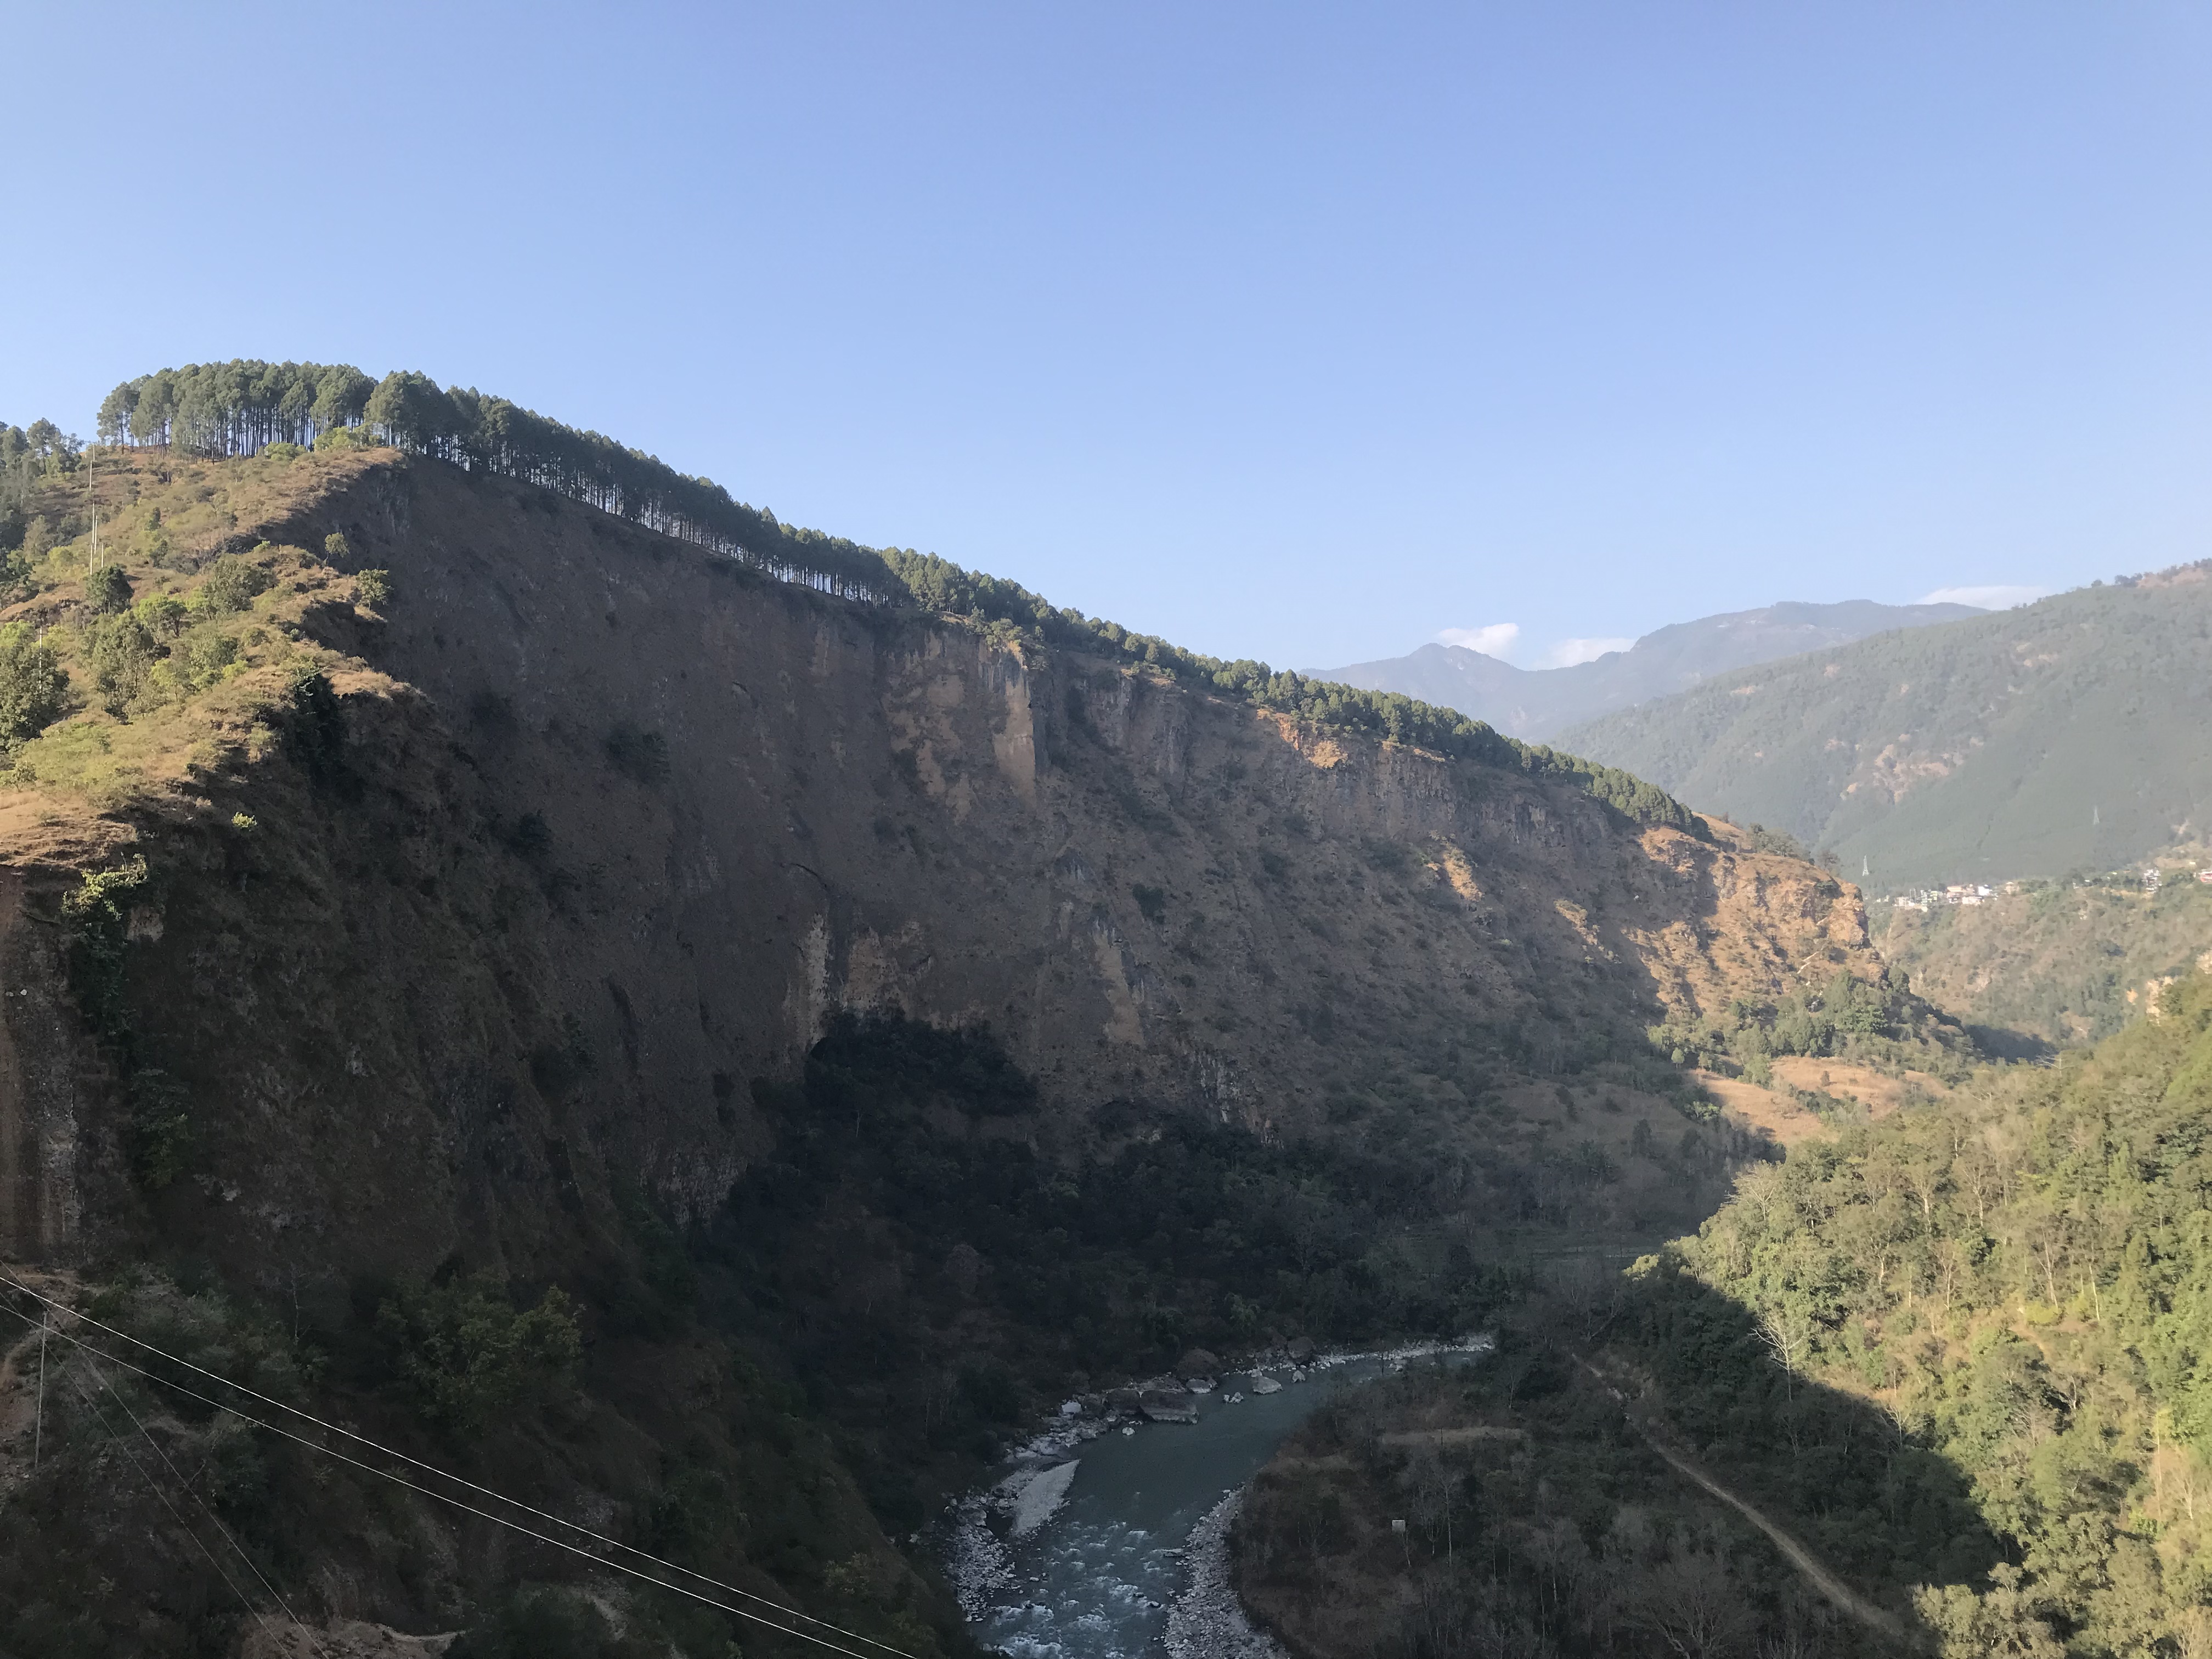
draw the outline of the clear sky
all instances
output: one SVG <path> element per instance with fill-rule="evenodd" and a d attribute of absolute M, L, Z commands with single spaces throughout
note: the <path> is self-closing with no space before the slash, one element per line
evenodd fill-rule
<path fill-rule="evenodd" d="M 11 183 L 0 276 L 0 417 L 85 431 L 111 384 L 167 363 L 244 356 L 415 368 L 613 434 L 802 525 L 940 553 L 1195 648 L 1306 667 L 1401 653 L 1445 630 L 1487 630 L 1521 659 L 1774 599 L 1915 600 L 1938 588 L 2058 586 L 2212 554 L 2212 9 L 2203 3 L 1529 1 L 1445 6 L 1176 5 L 52 6 L 14 9 L 6 25 Z"/>

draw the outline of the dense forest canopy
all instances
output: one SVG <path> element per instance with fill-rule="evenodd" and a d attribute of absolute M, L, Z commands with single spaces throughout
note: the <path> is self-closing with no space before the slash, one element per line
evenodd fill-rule
<path fill-rule="evenodd" d="M 595 433 L 570 428 L 474 388 L 441 387 L 422 374 L 396 370 L 375 383 L 353 366 L 241 361 L 162 370 L 119 385 L 101 402 L 97 428 L 104 442 L 170 446 L 213 457 L 254 454 L 275 444 L 327 447 L 374 442 L 538 485 L 777 575 L 853 599 L 960 616 L 1042 644 L 1141 661 L 1181 682 L 1322 724 L 1576 785 L 1637 822 L 1704 834 L 1701 821 L 1671 796 L 1629 774 L 1504 737 L 1481 721 L 1399 695 L 1319 681 L 1247 659 L 1227 662 L 1052 604 L 1022 586 L 912 550 L 878 549 L 781 523 L 773 513 L 739 503 L 711 478 L 685 476 L 653 457 Z"/>
<path fill-rule="evenodd" d="M 2166 988 L 2153 1017 L 2051 1068 L 2006 1067 L 1955 1098 L 1793 1151 L 1786 1165 L 1756 1169 L 1702 1232 L 1646 1265 L 1638 1328 L 1626 1344 L 1662 1381 L 1677 1420 L 1730 1468 L 1767 1469 L 1778 1498 L 1814 1522 L 1823 1548 L 1866 1571 L 1886 1551 L 1907 1577 L 1943 1553 L 1953 1533 L 1874 1483 L 1862 1494 L 1844 1488 L 1882 1469 L 1881 1457 L 1850 1468 L 1797 1425 L 1808 1380 L 1879 1401 L 1894 1428 L 1893 1449 L 1932 1451 L 1963 1474 L 2002 1559 L 1982 1590 L 1958 1584 L 1922 1594 L 1918 1610 L 1950 1655 L 2212 1653 L 2212 980 L 2199 974 Z M 1750 1314 L 1752 1334 L 1705 1316 L 1716 1296 Z"/>

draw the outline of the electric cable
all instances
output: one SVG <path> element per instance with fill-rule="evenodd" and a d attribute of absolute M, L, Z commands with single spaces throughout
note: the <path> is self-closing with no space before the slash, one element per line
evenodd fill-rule
<path fill-rule="evenodd" d="M 180 1530 L 194 1542 L 221 1578 L 243 1604 L 265 1632 L 270 1634 L 266 1619 L 229 1575 L 200 1537 L 185 1521 L 167 1496 L 110 1426 L 95 1402 L 73 1378 L 72 1385 L 102 1429 L 171 1515 Z"/>
<path fill-rule="evenodd" d="M 113 1385 L 88 1362 L 94 1381 L 106 1392 L 132 1423 L 182 1490 L 190 1496 L 289 1620 L 304 1634 L 319 1659 L 326 1659 L 325 1649 L 239 1541 L 222 1523 L 206 1500 L 182 1474 L 167 1452 Z"/>
<path fill-rule="evenodd" d="M 670 1582 L 559 1538 L 553 1537 L 516 1522 L 465 1502 L 447 1493 L 438 1492 L 387 1469 L 384 1469 L 327 1446 L 320 1445 L 301 1435 L 251 1416 L 173 1381 L 131 1364 L 91 1345 L 56 1327 L 51 1334 L 121 1369 L 168 1388 L 181 1395 L 219 1411 L 226 1411 L 248 1425 L 279 1437 L 368 1474 L 374 1474 L 428 1498 L 570 1553 L 579 1556 L 598 1565 L 617 1571 L 754 1623 L 787 1636 L 814 1644 L 834 1652 L 847 1656 L 848 1659 L 872 1659 L 869 1656 L 829 1640 L 809 1631 L 793 1628 L 777 1622 L 750 1609 L 719 1601 L 682 1584 Z M 806 1622 L 834 1632 L 852 1640 L 862 1642 L 902 1659 L 917 1659 L 915 1656 L 878 1640 L 783 1607 L 763 1597 L 751 1597 Z M 115 1332 L 137 1346 L 179 1364 L 226 1382 L 258 1399 L 266 1398 L 239 1385 L 230 1384 L 216 1374 L 167 1354 L 162 1350 L 119 1332 Z M 507 1498 L 495 1491 L 455 1477 L 446 1477 L 503 1503 L 508 1503 L 532 1514 L 542 1515 L 545 1512 Z M 442 1476 L 443 1472 L 403 1454 L 391 1453 L 404 1461 Z M 363 1437 L 351 1434 L 345 1430 L 337 1431 L 380 1450 L 386 1449 Z M 12 1306 L 7 1310 L 27 1325 L 31 1323 L 28 1316 Z M 35 1297 L 39 1293 L 30 1291 L 0 1274 L 0 1283 L 13 1285 Z M 726 1589 L 703 1574 L 692 1573 L 689 1575 Z M 574 1527 L 576 1530 L 596 1539 L 602 1536 L 581 1527 Z M 319 1421 L 308 1413 L 287 1407 L 311 1421 Z M 646 1555 L 646 1559 L 659 1560 L 643 1552 L 632 1550 L 633 1553 Z M 86 1322 L 99 1325 L 101 1329 L 112 1329 L 87 1318 Z M 573 1527 L 574 1523 L 561 1522 Z M 738 1590 L 739 1595 L 750 1594 Z M 678 1567 L 679 1571 L 690 1571 Z M 205 1553 L 204 1544 L 200 1547 Z"/>
<path fill-rule="evenodd" d="M 289 1403 L 264 1395 L 75 1310 L 0 1271 L 0 1284 L 13 1288 L 56 1310 L 245 1395 L 406 1464 L 588 1538 L 602 1545 L 709 1585 L 726 1594 L 772 1608 L 781 1615 L 833 1632 L 902 1659 L 913 1659 L 903 1650 L 810 1615 L 775 1599 L 751 1592 L 669 1560 L 442 1469 Z"/>

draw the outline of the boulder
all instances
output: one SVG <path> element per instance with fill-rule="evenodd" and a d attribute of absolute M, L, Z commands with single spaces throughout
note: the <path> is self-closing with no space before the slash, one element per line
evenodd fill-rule
<path fill-rule="evenodd" d="M 1304 1365 L 1312 1360 L 1316 1353 L 1315 1345 L 1307 1338 L 1301 1336 L 1292 1340 L 1287 1346 L 1288 1357 L 1296 1364 Z"/>
<path fill-rule="evenodd" d="M 1202 1348 L 1192 1348 L 1183 1354 L 1176 1370 L 1181 1376 L 1212 1377 L 1219 1375 L 1223 1364 L 1217 1356 Z"/>
<path fill-rule="evenodd" d="M 1139 1408 L 1146 1418 L 1153 1422 L 1194 1424 L 1199 1419 L 1194 1396 L 1180 1390 L 1148 1389 L 1139 1397 Z"/>

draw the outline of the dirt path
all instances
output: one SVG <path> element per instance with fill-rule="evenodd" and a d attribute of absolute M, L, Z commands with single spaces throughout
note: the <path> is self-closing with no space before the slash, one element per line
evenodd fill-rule
<path fill-rule="evenodd" d="M 1897 1618 L 1857 1595 L 1798 1540 L 1747 1500 L 1721 1484 L 1690 1459 L 1662 1441 L 1628 1406 L 1627 1399 L 1585 1358 L 1580 1363 L 1624 1407 L 1625 1415 L 1654 1451 L 1685 1478 L 1730 1506 L 1761 1531 L 1808 1583 L 1844 1613 L 1879 1634 L 1902 1644 L 1907 1637 Z"/>

